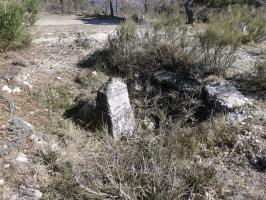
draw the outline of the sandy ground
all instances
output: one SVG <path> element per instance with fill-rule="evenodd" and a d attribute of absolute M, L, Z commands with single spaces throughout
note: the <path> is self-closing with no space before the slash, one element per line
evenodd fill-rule
<path fill-rule="evenodd" d="M 55 86 L 63 84 L 73 85 L 73 82 L 76 75 L 80 70 L 77 66 L 79 61 L 104 45 L 108 37 L 108 35 L 113 33 L 119 24 L 119 21 L 115 19 L 105 18 L 98 19 L 94 18 L 85 18 L 74 16 L 43 15 L 40 18 L 32 29 L 32 41 L 31 46 L 17 51 L 11 51 L 0 54 L 0 90 L 6 85 L 11 91 L 16 88 L 20 88 L 21 92 L 8 94 L 16 101 L 17 107 L 16 114 L 20 115 L 26 119 L 32 118 L 29 115 L 29 108 L 21 104 L 21 103 L 25 104 L 28 90 L 33 91 L 39 90 L 45 88 L 49 85 Z M 23 66 L 13 64 L 17 62 L 23 60 Z M 6 116 L 2 120 L 0 117 L 0 125 L 6 122 Z"/>
<path fill-rule="evenodd" d="M 64 16 L 56 15 L 46 15 L 44 13 L 36 23 L 36 26 L 46 26 L 53 25 L 51 26 L 62 25 L 69 25 L 82 24 L 86 24 L 82 21 L 78 19 L 81 18 L 74 15 L 68 15 Z"/>
<path fill-rule="evenodd" d="M 33 39 L 31 48 L 26 50 L 27 52 L 26 58 L 30 60 L 30 62 L 36 66 L 29 66 L 27 71 L 25 68 L 16 78 L 19 81 L 30 81 L 33 85 L 36 79 L 39 81 L 43 77 L 55 75 L 62 70 L 66 73 L 66 70 L 78 70 L 76 66 L 79 60 L 88 55 L 100 47 L 106 42 L 108 35 L 113 33 L 119 23 L 110 21 L 110 19 L 105 19 L 83 18 L 75 16 L 60 16 L 53 15 L 49 16 L 42 16 L 33 29 Z"/>

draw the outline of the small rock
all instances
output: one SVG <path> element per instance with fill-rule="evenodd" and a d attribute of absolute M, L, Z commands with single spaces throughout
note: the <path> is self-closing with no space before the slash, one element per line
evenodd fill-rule
<path fill-rule="evenodd" d="M 18 158 L 17 156 L 16 161 L 24 163 L 27 163 L 28 161 L 28 160 L 27 156 L 23 153 L 19 153 Z"/>
<path fill-rule="evenodd" d="M 42 198 L 43 194 L 40 190 L 35 190 L 35 197 L 38 199 Z"/>
<path fill-rule="evenodd" d="M 0 157 L 3 156 L 8 155 L 10 153 L 11 149 L 10 150 L 11 147 L 4 143 L 0 141 Z"/>
<path fill-rule="evenodd" d="M 210 83 L 206 85 L 204 89 L 207 97 L 207 101 L 218 111 L 229 111 L 243 106 L 247 104 L 247 100 L 246 99 L 233 85 L 233 84 L 225 80 L 218 80 L 220 81 L 215 81 Z"/>
<path fill-rule="evenodd" d="M 239 113 L 229 113 L 228 117 L 227 118 L 228 123 L 231 125 L 236 125 L 240 123 L 244 123 L 243 122 L 246 118 L 245 116 Z"/>
<path fill-rule="evenodd" d="M 20 186 L 20 199 L 34 200 L 38 200 L 42 198 L 43 194 L 40 190 L 24 186 Z"/>
<path fill-rule="evenodd" d="M 21 93 L 22 90 L 20 89 L 21 88 L 16 86 L 13 90 L 13 93 Z"/>
<path fill-rule="evenodd" d="M 1 125 L 0 128 L 0 130 L 5 130 L 7 127 L 7 125 Z"/>
<path fill-rule="evenodd" d="M 41 136 L 34 133 L 34 134 L 31 135 L 30 138 L 35 144 L 43 149 L 44 149 L 44 148 L 46 144 L 46 143 Z"/>
<path fill-rule="evenodd" d="M 234 144 L 234 148 L 233 148 L 237 153 L 241 153 L 244 152 L 245 148 L 245 146 L 242 141 L 238 141 Z"/>
<path fill-rule="evenodd" d="M 25 135 L 29 135 L 35 133 L 34 127 L 32 125 L 21 118 L 19 117 L 14 117 L 9 123 L 9 130 L 13 133 L 11 134 Z"/>
<path fill-rule="evenodd" d="M 0 179 L 0 186 L 3 186 L 4 184 L 4 179 Z"/>
<path fill-rule="evenodd" d="M 25 67 L 29 65 L 29 62 L 22 58 L 15 58 L 17 59 L 13 61 L 12 64 L 18 66 Z"/>
<path fill-rule="evenodd" d="M 17 117 L 14 117 L 9 123 L 9 125 L 7 129 L 7 131 L 13 139 L 12 141 L 12 145 L 15 147 L 19 148 L 23 148 L 27 147 L 25 145 L 30 139 L 30 135 L 35 134 L 37 134 L 36 133 L 33 126 L 32 125 L 21 118 Z"/>
<path fill-rule="evenodd" d="M 99 119 L 103 119 L 103 122 L 107 123 L 109 130 L 113 135 L 116 140 L 124 136 L 130 136 L 134 132 L 135 126 L 135 119 L 133 111 L 130 104 L 128 92 L 127 85 L 120 80 L 116 78 L 112 78 L 98 91 L 96 104 L 98 115 L 99 113 Z"/>
<path fill-rule="evenodd" d="M 145 90 L 142 88 L 144 88 L 140 83 L 136 81 L 134 84 L 134 88 L 136 91 L 140 91 L 138 92 Z"/>
<path fill-rule="evenodd" d="M 5 85 L 2 87 L 2 91 L 9 93 L 9 94 L 13 92 L 12 88 L 11 90 L 7 85 Z"/>
<path fill-rule="evenodd" d="M 10 164 L 5 164 L 4 167 L 6 169 L 8 169 L 10 166 Z"/>
<path fill-rule="evenodd" d="M 155 124 L 152 119 L 151 119 L 147 117 L 145 117 L 143 123 L 144 127 L 149 130 L 154 130 L 156 126 L 155 125 Z"/>
<path fill-rule="evenodd" d="M 99 74 L 95 71 L 93 71 L 92 74 L 93 76 L 97 76 Z"/>
<path fill-rule="evenodd" d="M 27 86 L 28 86 L 29 89 L 32 89 L 33 87 L 29 82 L 25 81 L 22 83 Z"/>

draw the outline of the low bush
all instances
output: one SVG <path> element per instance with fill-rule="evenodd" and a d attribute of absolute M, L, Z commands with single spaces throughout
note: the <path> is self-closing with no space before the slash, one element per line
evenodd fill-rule
<path fill-rule="evenodd" d="M 133 70 L 133 69 L 136 65 L 136 59 L 137 55 L 136 46 L 138 37 L 137 36 L 135 23 L 131 20 L 128 20 L 127 22 L 121 25 L 119 29 L 118 29 L 115 37 L 109 37 L 108 44 L 108 49 L 106 53 L 109 56 L 103 61 L 106 62 L 106 66 L 110 65 L 110 70 L 114 73 L 120 73 L 124 74 L 128 73 Z M 107 70 L 109 70 L 108 67 Z"/>
<path fill-rule="evenodd" d="M 209 7 L 222 7 L 234 4 L 246 5 L 247 4 L 251 5 L 255 3 L 257 1 L 249 0 L 195 0 L 194 2 L 206 5 Z"/>
<path fill-rule="evenodd" d="M 49 111 L 54 112 L 63 112 L 67 109 L 71 108 L 74 104 L 75 96 L 71 91 L 70 87 L 66 85 L 60 85 L 58 86 L 48 86 L 47 88 L 34 92 L 31 94 L 31 98 L 40 104 L 40 106 L 44 106 L 44 107 L 49 109 Z"/>
<path fill-rule="evenodd" d="M 23 9 L 25 13 L 25 20 L 28 25 L 33 25 L 36 21 L 37 20 L 37 16 L 39 9 L 38 5 L 38 1 L 34 0 L 25 0 L 21 2 L 21 3 L 23 7 Z"/>
<path fill-rule="evenodd" d="M 45 189 L 45 199 L 51 198 L 62 197 L 72 199 L 168 199 L 204 199 L 207 191 L 211 189 L 215 190 L 215 176 L 216 172 L 214 168 L 210 165 L 198 162 L 194 160 L 200 152 L 200 147 L 205 146 L 208 154 L 204 156 L 210 157 L 216 154 L 220 147 L 230 149 L 235 142 L 233 130 L 229 129 L 223 119 L 218 119 L 210 121 L 193 128 L 186 128 L 180 127 L 180 123 L 176 123 L 162 114 L 161 117 L 162 123 L 157 131 L 141 130 L 132 138 L 122 141 L 115 142 L 107 133 L 102 132 L 99 136 L 99 141 L 91 141 L 76 133 L 80 137 L 74 137 L 66 143 L 66 150 L 63 156 L 51 161 L 53 166 L 56 164 L 56 169 L 59 173 L 50 183 Z M 213 198 L 218 198 L 214 192 Z M 94 152 L 90 151 L 93 145 Z"/>
<path fill-rule="evenodd" d="M 109 37 L 106 49 L 95 56 L 88 62 L 90 66 L 94 65 L 99 65 L 104 67 L 108 73 L 121 75 L 129 78 L 134 76 L 135 73 L 141 73 L 147 75 L 153 71 L 160 68 L 166 68 L 184 72 L 189 71 L 189 69 L 183 70 L 191 65 L 189 63 L 194 55 L 193 48 L 187 48 L 188 46 L 186 35 L 186 29 L 180 15 L 172 14 L 170 15 L 162 14 L 159 18 L 141 25 L 137 26 L 132 20 L 128 20 L 119 27 L 115 35 Z"/>
<path fill-rule="evenodd" d="M 206 28 L 202 33 L 198 35 L 200 44 L 200 48 L 202 52 L 202 56 L 201 63 L 202 67 L 209 73 L 223 74 L 231 66 L 234 61 L 234 54 L 237 48 L 241 43 L 242 36 L 242 32 L 237 25 L 239 21 L 236 17 L 232 15 L 230 16 L 222 14 L 212 19 Z"/>
<path fill-rule="evenodd" d="M 59 86 L 55 87 L 52 87 L 48 88 L 47 93 L 47 98 L 46 100 L 48 104 L 48 108 L 51 108 L 53 111 L 62 109 L 64 110 L 72 106 L 72 105 L 74 101 L 74 94 L 72 93 L 71 92 L 70 88 L 66 86 Z"/>
<path fill-rule="evenodd" d="M 28 29 L 28 27 L 34 23 L 36 19 L 38 9 L 37 8 L 37 0 L 27 0 L 23 1 L 19 0 L 12 0 L 10 1 L 1 1 L 0 4 L 0 48 L 5 49 L 21 47 L 29 43 L 30 41 L 30 35 Z"/>
<path fill-rule="evenodd" d="M 72 172 L 71 166 L 67 166 L 67 164 L 66 163 L 66 167 L 63 168 L 64 172 L 62 176 L 60 177 L 55 178 L 52 183 L 51 183 L 44 189 L 45 193 L 45 196 L 41 199 L 43 200 L 56 199 L 78 200 L 91 200 L 90 196 L 86 191 L 82 189 L 76 181 L 74 176 Z"/>
<path fill-rule="evenodd" d="M 183 16 L 176 11 L 169 14 L 163 14 L 139 26 L 136 25 L 132 20 L 128 20 L 119 27 L 115 35 L 111 36 L 108 41 L 107 48 L 99 54 L 97 58 L 93 58 L 95 62 L 91 65 L 100 64 L 110 73 L 117 74 L 129 77 L 133 77 L 135 73 L 140 73 L 148 75 L 153 71 L 157 69 L 164 68 L 189 76 L 196 78 L 203 78 L 209 75 L 225 75 L 228 68 L 230 68 L 235 60 L 235 52 L 240 45 L 250 42 L 258 42 L 264 37 L 266 32 L 264 20 L 261 12 L 253 15 L 249 7 L 237 7 L 229 11 L 223 12 L 212 18 L 208 24 L 204 25 L 198 29 L 191 29 L 184 25 Z"/>
<path fill-rule="evenodd" d="M 259 87 L 260 89 L 265 90 L 266 90 L 266 63 L 265 61 L 260 63 L 256 66 L 256 77 L 255 81 Z"/>
<path fill-rule="evenodd" d="M 213 74 L 224 74 L 226 70 L 232 65 L 235 59 L 234 53 L 240 45 L 245 44 L 251 42 L 258 42 L 265 36 L 266 32 L 265 19 L 261 12 L 254 16 L 252 15 L 251 8 L 247 7 L 237 7 L 231 10 L 213 17 L 207 25 L 206 29 L 198 36 L 199 38 L 200 46 L 203 52 L 203 57 L 202 62 L 203 68 Z"/>

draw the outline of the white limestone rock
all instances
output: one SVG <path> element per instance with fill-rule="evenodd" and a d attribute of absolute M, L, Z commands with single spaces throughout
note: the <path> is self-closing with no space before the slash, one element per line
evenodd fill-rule
<path fill-rule="evenodd" d="M 99 89 L 97 96 L 97 100 L 96 104 L 98 115 L 103 122 L 107 123 L 109 130 L 113 135 L 114 139 L 117 140 L 122 137 L 126 137 L 131 136 L 135 129 L 135 119 L 133 111 L 130 104 L 128 92 L 127 85 L 120 80 L 116 78 L 111 78 L 103 87 Z"/>
<path fill-rule="evenodd" d="M 216 81 L 212 82 L 205 86 L 205 91 L 207 96 L 207 100 L 216 110 L 221 111 L 228 111 L 245 106 L 249 103 L 247 98 L 246 98 L 235 88 L 233 84 L 228 81 L 224 80 L 218 80 L 220 81 Z"/>

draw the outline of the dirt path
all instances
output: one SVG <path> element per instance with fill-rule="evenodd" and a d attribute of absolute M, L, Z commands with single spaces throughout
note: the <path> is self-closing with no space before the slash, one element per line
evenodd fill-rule
<path fill-rule="evenodd" d="M 32 66 L 28 67 L 32 75 L 27 78 L 34 83 L 34 79 L 40 80 L 44 76 L 51 76 L 63 70 L 65 73 L 69 70 L 77 70 L 76 65 L 79 60 L 102 46 L 105 42 L 110 34 L 114 31 L 118 24 L 109 20 L 111 19 L 104 19 L 84 18 L 73 16 L 43 16 L 36 24 L 34 28 L 34 38 L 32 42 L 32 46 L 28 51 L 29 59 L 34 59 L 33 62 L 37 67 L 33 73 Z M 17 77 L 17 80 L 21 80 L 30 72 L 24 69 L 24 73 Z"/>

